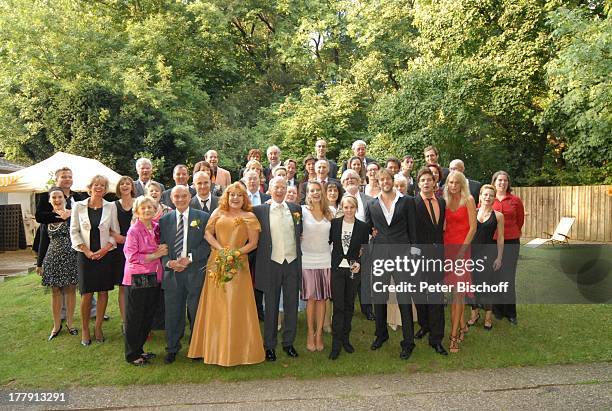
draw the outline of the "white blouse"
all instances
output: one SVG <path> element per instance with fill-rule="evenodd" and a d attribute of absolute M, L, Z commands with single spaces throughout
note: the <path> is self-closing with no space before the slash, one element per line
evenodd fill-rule
<path fill-rule="evenodd" d="M 331 247 L 329 243 L 329 235 L 331 226 L 331 222 L 324 217 L 321 221 L 317 221 L 307 206 L 303 205 L 302 208 L 303 234 L 301 242 L 302 258 L 302 269 L 316 269 L 331 268 Z"/>

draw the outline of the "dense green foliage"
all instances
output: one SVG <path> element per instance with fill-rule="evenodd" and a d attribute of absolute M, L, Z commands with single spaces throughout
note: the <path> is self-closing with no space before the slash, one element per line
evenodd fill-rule
<path fill-rule="evenodd" d="M 162 179 L 167 181 L 174 163 L 195 163 L 210 147 L 218 149 L 222 166 L 238 170 L 250 148 L 279 144 L 285 157 L 301 158 L 314 151 L 314 142 L 320 138 L 328 139 L 331 157 L 347 159 L 351 142 L 358 138 L 368 141 L 371 154 L 380 159 L 411 154 L 421 161 L 423 147 L 433 143 L 441 148 L 443 164 L 456 157 L 466 160 L 467 174 L 484 181 L 497 169 L 507 169 L 519 184 L 588 184 L 612 181 L 611 36 L 610 8 L 603 1 L 519 0 L 310 1 L 298 2 L 283 0 L 104 0 L 0 0 L 0 151 L 15 160 L 38 161 L 58 150 L 98 158 L 121 173 L 133 175 L 134 159 L 143 154 L 156 160 Z"/>

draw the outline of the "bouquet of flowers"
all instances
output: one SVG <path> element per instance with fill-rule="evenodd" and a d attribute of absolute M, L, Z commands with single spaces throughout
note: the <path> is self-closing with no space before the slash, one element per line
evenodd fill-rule
<path fill-rule="evenodd" d="M 224 286 L 226 282 L 230 282 L 242 267 L 243 263 L 240 258 L 241 254 L 238 249 L 226 247 L 218 251 L 217 255 L 215 259 L 216 270 L 209 270 L 209 275 L 218 285 Z"/>

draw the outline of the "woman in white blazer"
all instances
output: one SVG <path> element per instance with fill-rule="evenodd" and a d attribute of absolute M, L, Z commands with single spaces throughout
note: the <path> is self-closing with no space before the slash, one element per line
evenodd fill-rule
<path fill-rule="evenodd" d="M 108 300 L 108 290 L 114 289 L 114 275 L 113 266 L 115 257 L 113 251 L 116 247 L 116 242 L 110 232 L 120 233 L 116 213 L 116 209 L 111 202 L 107 202 L 103 198 L 107 191 L 109 183 L 106 177 L 99 175 L 93 177 L 88 187 L 90 198 L 75 203 L 72 210 L 70 233 L 71 237 L 72 247 L 79 252 L 77 258 L 77 266 L 79 289 L 82 296 L 81 302 L 82 336 L 81 345 L 86 346 L 91 344 L 89 325 L 91 301 L 94 292 L 98 292 L 98 298 L 95 328 L 95 340 L 100 343 L 104 342 L 104 337 L 102 331 L 102 324 Z"/>

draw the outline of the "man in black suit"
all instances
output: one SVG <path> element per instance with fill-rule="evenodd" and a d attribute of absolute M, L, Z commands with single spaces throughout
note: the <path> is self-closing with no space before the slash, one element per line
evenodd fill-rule
<path fill-rule="evenodd" d="M 430 164 L 434 164 L 439 165 L 442 170 L 442 176 L 440 176 L 440 181 L 438 185 L 443 186 L 448 175 L 450 171 L 448 168 L 442 167 L 439 163 L 439 151 L 435 146 L 431 145 L 425 148 L 424 151 L 425 165 Z"/>
<path fill-rule="evenodd" d="M 173 178 L 175 182 L 175 186 L 184 186 L 188 187 L 189 191 L 191 197 L 195 196 L 196 192 L 194 188 L 188 186 L 189 176 L 189 172 L 187 166 L 182 164 L 179 164 L 174 167 L 173 172 Z M 172 189 L 168 189 L 162 192 L 161 203 L 167 206 L 172 208 L 176 208 L 172 201 L 171 194 Z"/>
<path fill-rule="evenodd" d="M 326 157 L 327 149 L 327 142 L 322 139 L 316 141 L 315 146 L 316 156 L 315 156 L 317 160 L 327 160 L 329 167 L 329 176 L 334 179 L 338 178 L 337 173 L 338 175 L 338 167 L 335 161 L 331 160 Z"/>
<path fill-rule="evenodd" d="M 329 182 L 334 182 L 339 183 L 338 180 L 329 176 L 329 165 L 327 160 L 317 160 L 315 164 L 316 179 L 322 186 L 325 193 L 326 191 L 326 187 Z M 300 204 L 305 204 L 305 200 L 308 182 L 303 182 L 300 187 Z"/>
<path fill-rule="evenodd" d="M 137 197 L 144 195 L 145 191 L 146 184 L 152 179 L 153 170 L 153 166 L 151 161 L 147 158 L 141 157 L 136 162 L 136 169 L 138 177 L 135 181 L 135 193 Z M 166 189 L 160 182 L 162 192 Z"/>
<path fill-rule="evenodd" d="M 270 199 L 270 195 L 259 191 L 260 185 L 260 177 L 258 172 L 252 170 L 245 173 L 243 180 L 246 186 L 248 196 L 253 206 L 258 206 L 265 203 Z M 254 293 L 259 320 L 264 320 L 265 316 L 263 306 L 263 291 L 254 288 Z M 250 271 L 252 278 L 256 278 L 256 273 L 255 271 L 257 250 L 253 250 L 248 255 Z"/>
<path fill-rule="evenodd" d="M 190 206 L 192 208 L 211 213 L 218 207 L 218 197 L 211 194 L 211 182 L 209 174 L 202 171 L 197 171 L 193 177 L 193 184 L 196 190 L 195 196 L 191 199 Z"/>
<path fill-rule="evenodd" d="M 418 245 L 424 245 L 424 257 L 434 259 L 444 259 L 443 233 L 445 214 L 445 202 L 443 198 L 436 197 L 434 191 L 434 175 L 428 167 L 424 167 L 418 172 L 417 179 L 420 191 L 415 198 L 416 222 L 419 228 L 416 232 L 417 241 Z M 415 335 L 415 339 L 420 339 L 429 333 L 429 343 L 436 352 L 442 355 L 449 355 L 442 345 L 444 333 L 444 310 L 442 293 L 426 293 L 420 296 L 422 301 L 416 304 L 420 329 Z M 444 272 L 438 271 L 419 273 L 421 281 L 425 281 L 431 284 L 442 284 Z"/>
<path fill-rule="evenodd" d="M 360 158 L 362 160 L 363 166 L 362 165 L 363 170 L 366 170 L 368 165 L 373 162 L 375 162 L 375 160 L 371 158 L 366 156 L 366 152 L 367 146 L 364 140 L 356 140 L 352 145 L 353 155 Z M 342 174 L 347 168 L 347 161 L 345 160 L 342 166 Z"/>
<path fill-rule="evenodd" d="M 465 176 L 468 182 L 468 186 L 470 193 L 474 199 L 476 204 L 479 204 L 479 199 L 480 189 L 482 185 L 480 182 L 473 180 L 469 179 Z M 463 161 L 459 159 L 454 159 L 456 160 L 451 161 L 449 165 L 449 171 L 458 171 L 465 175 L 465 166 Z"/>
<path fill-rule="evenodd" d="M 378 173 L 379 184 L 382 191 L 377 197 L 369 201 L 366 207 L 366 223 L 375 230 L 375 236 L 372 240 L 373 247 L 380 247 L 386 245 L 406 246 L 406 252 L 412 252 L 411 245 L 416 243 L 416 227 L 414 198 L 409 196 L 403 196 L 393 188 L 393 174 L 387 169 L 381 169 Z M 403 339 L 401 346 L 400 359 L 409 359 L 414 347 L 414 335 L 412 309 L 411 304 L 405 303 L 398 303 L 402 322 Z M 371 346 L 371 350 L 378 350 L 389 337 L 387 326 L 387 304 L 374 304 L 376 319 L 376 338 Z M 402 281 L 398 273 L 391 273 L 397 285 Z M 397 302 L 401 302 L 399 294 Z M 396 256 L 388 256 L 393 259 Z"/>
<path fill-rule="evenodd" d="M 270 190 L 272 197 L 272 204 L 264 204 L 254 207 L 253 211 L 260 223 L 261 229 L 257 250 L 255 287 L 264 293 L 265 302 L 264 343 L 267 361 L 276 361 L 276 355 L 278 315 L 279 302 L 281 290 L 283 295 L 284 319 L 283 323 L 282 346 L 286 354 L 291 357 L 297 357 L 298 354 L 293 345 L 296 336 L 297 322 L 298 295 L 301 282 L 301 249 L 300 240 L 302 232 L 301 209 L 299 205 L 284 202 L 287 189 L 286 180 L 281 177 L 274 177 L 270 182 Z"/>
<path fill-rule="evenodd" d="M 266 151 L 269 164 L 263 171 L 266 182 L 269 182 L 273 176 L 272 175 L 272 170 L 276 167 L 282 164 L 281 157 L 281 151 L 279 147 L 275 145 L 268 147 Z"/>

